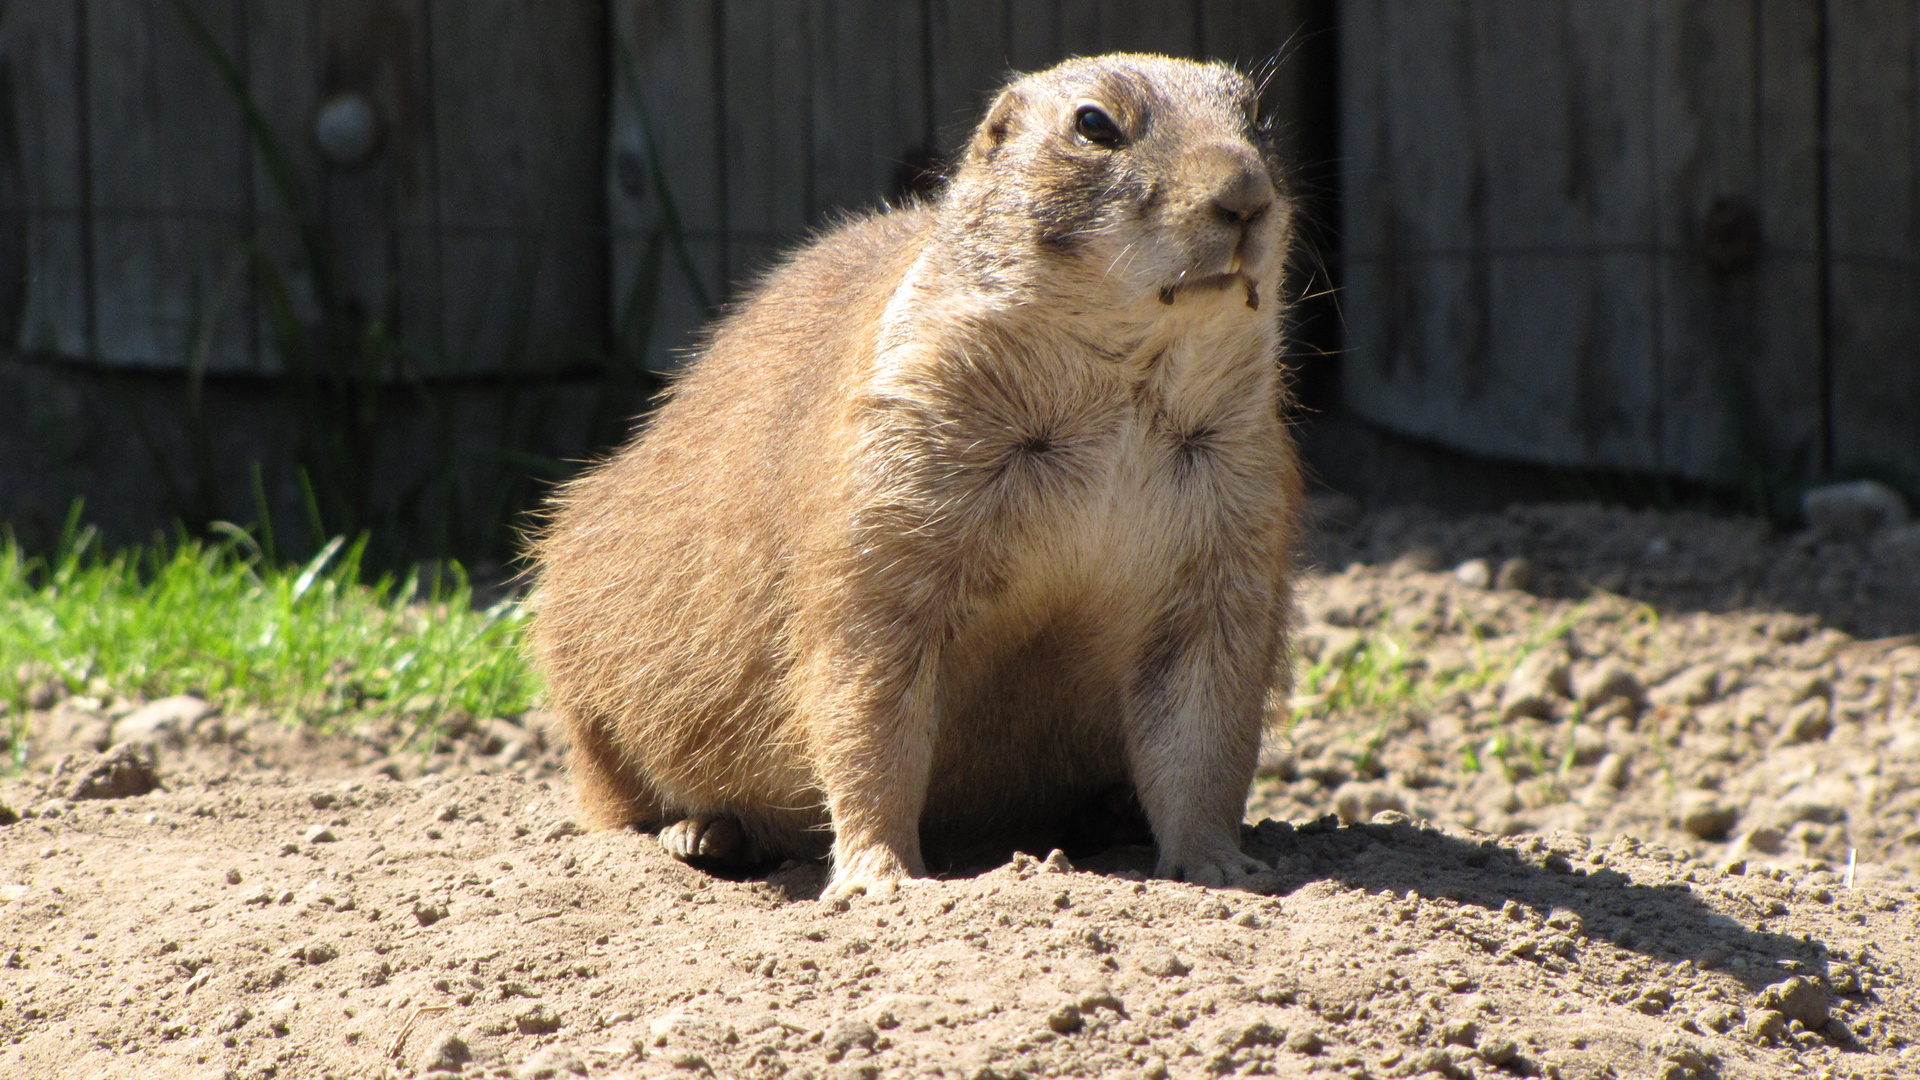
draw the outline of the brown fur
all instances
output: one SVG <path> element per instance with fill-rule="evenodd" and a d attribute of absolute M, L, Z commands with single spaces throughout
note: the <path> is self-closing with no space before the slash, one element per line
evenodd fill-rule
<path fill-rule="evenodd" d="M 1272 151 L 1253 123 L 1254 87 L 1232 69 L 1145 55 L 1078 59 L 1014 82 L 999 96 L 939 201 L 853 220 L 790 256 L 725 319 L 644 432 L 607 462 L 564 487 L 537 547 L 534 643 L 574 746 L 572 766 L 584 815 L 597 826 L 686 824 L 662 839 L 683 856 L 741 832 L 763 854 L 834 852 L 834 896 L 924 874 L 921 840 L 1013 829 L 1060 816 L 1114 784 L 1132 784 L 1158 841 L 1160 874 L 1227 883 L 1258 867 L 1238 851 L 1238 829 L 1270 691 L 1283 690 L 1297 465 L 1281 417 L 1277 306 L 1289 211 Z M 1098 103 L 1126 135 L 1112 148 L 1076 135 L 1076 107 Z"/>

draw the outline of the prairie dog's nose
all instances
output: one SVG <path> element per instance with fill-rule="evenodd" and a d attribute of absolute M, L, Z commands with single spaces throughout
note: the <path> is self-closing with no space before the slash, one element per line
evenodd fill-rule
<path fill-rule="evenodd" d="M 1277 194 L 1272 180 L 1263 164 L 1252 153 L 1236 148 L 1221 147 L 1209 156 L 1216 159 L 1210 163 L 1224 175 L 1211 198 L 1216 211 L 1229 224 L 1244 224 L 1257 218 L 1274 204 Z"/>

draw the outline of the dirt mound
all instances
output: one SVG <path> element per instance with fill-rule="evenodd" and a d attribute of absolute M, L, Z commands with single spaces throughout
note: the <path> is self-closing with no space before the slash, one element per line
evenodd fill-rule
<path fill-rule="evenodd" d="M 1562 601 L 1464 584 L 1453 574 L 1357 566 L 1310 582 L 1303 592 L 1299 647 L 1308 677 L 1267 751 L 1253 803 L 1254 814 L 1296 819 L 1333 811 L 1353 821 L 1390 809 L 1504 834 L 1560 828 L 1606 837 L 1625 834 L 1793 868 L 1860 860 L 1920 871 L 1920 646 L 1911 637 L 1861 641 L 1802 616 L 1752 610 L 1723 615 L 1666 611 L 1609 593 Z"/>
<path fill-rule="evenodd" d="M 1247 830 L 1247 848 L 1277 866 L 1256 895 L 1138 879 L 1147 850 L 1108 852 L 1096 873 L 1025 857 L 977 877 L 919 884 L 897 899 L 830 910 L 815 902 L 821 868 L 799 865 L 755 881 L 724 882 L 668 861 L 647 835 L 578 833 L 555 786 L 514 776 L 314 784 L 252 777 L 180 784 L 138 799 L 84 804 L 9 827 L 5 840 L 7 1007 L 0 1015 L 0 1071 L 11 1076 L 375 1076 L 457 1071 L 470 1075 L 656 1074 L 684 1068 L 724 1075 L 1193 1075 L 1250 1072 L 1359 1074 L 1777 1076 L 1790 1069 L 1913 1069 L 1900 1048 L 1920 1036 L 1920 1005 L 1907 982 L 1917 903 L 1910 886 L 1875 880 L 1847 890 L 1829 874 L 1732 873 L 1627 840 L 1604 848 L 1568 834 L 1507 839 L 1418 827 L 1391 814 L 1364 826 L 1262 824 Z"/>
<path fill-rule="evenodd" d="M 1336 570 L 1356 560 L 1381 567 L 1408 556 L 1450 567 L 1479 557 L 1495 564 L 1514 557 L 1530 563 L 1533 592 L 1576 599 L 1597 588 L 1673 611 L 1779 610 L 1817 617 L 1827 626 L 1866 638 L 1920 632 L 1920 523 L 1898 526 L 1849 540 L 1803 532 L 1784 532 L 1764 520 L 1680 512 L 1637 511 L 1587 504 L 1519 504 L 1499 514 L 1447 515 L 1422 507 L 1396 507 L 1361 516 L 1348 497 L 1334 496 L 1321 505 L 1331 511 L 1310 552 L 1319 565 Z"/>
<path fill-rule="evenodd" d="M 1118 847 L 1073 863 L 1038 851 L 973 876 L 916 883 L 893 900 L 821 905 L 822 865 L 794 863 L 752 880 L 726 881 L 673 863 L 642 833 L 580 833 L 541 716 L 468 725 L 420 751 L 413 727 L 326 736 L 174 702 L 46 701 L 29 770 L 0 785 L 0 1072 L 7 1077 L 1189 1076 L 1245 1075 L 1662 1077 L 1903 1076 L 1920 1074 L 1920 894 L 1920 648 L 1903 639 L 1859 640 L 1788 604 L 1585 591 L 1611 564 L 1531 537 L 1654 533 L 1689 551 L 1704 531 L 1756 525 L 1573 509 L 1547 530 L 1508 515 L 1419 526 L 1464 539 L 1454 548 L 1401 543 L 1409 527 L 1368 517 L 1320 542 L 1376 561 L 1312 577 L 1303 591 L 1302 681 L 1265 752 L 1243 842 L 1275 868 L 1238 892 L 1146 880 L 1150 849 Z"/>

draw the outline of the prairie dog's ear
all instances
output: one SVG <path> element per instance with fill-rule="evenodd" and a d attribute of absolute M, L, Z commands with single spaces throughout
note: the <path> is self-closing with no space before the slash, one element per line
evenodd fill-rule
<path fill-rule="evenodd" d="M 1023 104 L 1023 100 L 1014 88 L 1009 87 L 999 94 L 970 141 L 966 156 L 969 161 L 985 161 L 990 159 L 1010 134 L 1013 114 Z"/>

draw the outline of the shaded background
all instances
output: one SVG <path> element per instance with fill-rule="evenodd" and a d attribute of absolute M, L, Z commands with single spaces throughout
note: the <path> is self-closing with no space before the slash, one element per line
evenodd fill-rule
<path fill-rule="evenodd" d="M 30 546 L 51 542 L 76 495 L 113 538 L 221 519 L 268 525 L 293 554 L 336 532 L 372 531 L 377 558 L 502 560 L 541 489 L 621 437 L 708 316 L 782 248 L 849 211 L 937 188 L 940 168 L 1005 75 L 1080 53 L 1142 48 L 1276 68 L 1269 86 L 1310 224 L 1298 270 L 1294 351 L 1303 438 L 1320 482 L 1372 502 L 1412 500 L 1465 509 L 1546 496 L 1712 505 L 1789 516 L 1801 488 L 1828 478 L 1872 476 L 1920 496 L 1920 4 L 1821 0 L 1694 0 L 1634 3 L 1340 0 L 1002 0 L 34 0 L 0 7 L 0 343 L 0 515 Z"/>

